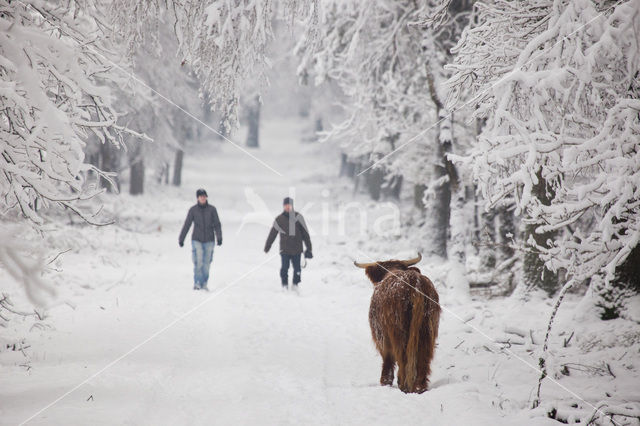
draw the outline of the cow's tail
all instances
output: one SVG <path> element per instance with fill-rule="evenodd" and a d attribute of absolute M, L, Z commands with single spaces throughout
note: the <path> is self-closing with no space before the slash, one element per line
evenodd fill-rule
<path fill-rule="evenodd" d="M 425 302 L 425 298 L 419 291 L 412 291 L 411 301 L 412 309 L 408 340 L 406 350 L 406 356 L 407 362 L 405 375 L 406 387 L 409 392 L 413 390 L 417 379 L 418 369 L 418 364 L 421 360 L 420 353 L 426 350 L 423 346 L 427 343 L 421 340 L 421 335 L 424 336 L 425 331 L 429 333 L 429 330 L 424 330 L 424 328 L 429 326 L 428 322 L 424 320 L 427 307 Z"/>

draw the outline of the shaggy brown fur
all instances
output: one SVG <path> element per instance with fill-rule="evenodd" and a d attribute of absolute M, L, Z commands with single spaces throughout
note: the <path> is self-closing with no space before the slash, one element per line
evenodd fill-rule
<path fill-rule="evenodd" d="M 393 385 L 395 364 L 398 363 L 398 386 L 404 393 L 421 393 L 427 390 L 430 371 L 430 364 L 433 358 L 441 311 L 438 294 L 432 282 L 415 267 L 408 267 L 401 261 L 390 260 L 365 267 L 365 272 L 374 285 L 374 291 L 371 301 L 369 319 L 374 342 L 383 359 L 382 372 L 380 381 L 382 385 Z"/>

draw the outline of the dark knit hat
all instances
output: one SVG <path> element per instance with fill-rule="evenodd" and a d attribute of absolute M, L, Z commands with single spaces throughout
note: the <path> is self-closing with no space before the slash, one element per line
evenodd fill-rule
<path fill-rule="evenodd" d="M 283 205 L 291 204 L 292 206 L 293 202 L 293 199 L 289 197 L 285 197 L 283 201 Z"/>
<path fill-rule="evenodd" d="M 208 196 L 206 191 L 203 189 L 199 189 L 196 191 L 196 195 L 197 197 L 202 196 L 206 196 L 206 197 Z"/>

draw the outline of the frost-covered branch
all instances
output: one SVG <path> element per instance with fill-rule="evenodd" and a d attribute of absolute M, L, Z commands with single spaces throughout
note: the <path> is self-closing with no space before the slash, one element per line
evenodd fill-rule
<path fill-rule="evenodd" d="M 426 85 L 426 69 L 435 51 L 427 44 L 421 29 L 409 25 L 417 19 L 426 2 L 394 1 L 373 2 L 335 1 L 325 3 L 321 24 L 320 45 L 311 62 L 303 61 L 298 73 L 313 76 L 317 85 L 328 80 L 338 85 L 349 102 L 343 104 L 347 118 L 343 123 L 334 127 L 328 136 L 342 143 L 346 152 L 352 157 L 362 157 L 370 161 L 375 161 L 400 146 L 434 121 L 434 112 Z M 403 169 L 403 173 L 412 174 L 406 169 L 412 167 L 401 160 L 415 157 L 416 151 L 411 146 L 389 161 L 385 161 L 385 169 Z"/>
<path fill-rule="evenodd" d="M 72 210 L 91 223 L 98 223 L 76 202 L 93 197 L 101 191 L 87 184 L 85 179 L 91 167 L 85 163 L 84 147 L 89 136 L 94 135 L 102 142 L 119 146 L 122 133 L 128 130 L 116 125 L 118 117 L 113 108 L 110 90 L 103 83 L 109 79 L 110 62 L 105 58 L 112 54 L 105 45 L 97 41 L 101 34 L 96 23 L 100 14 L 95 4 L 88 2 L 72 3 L 62 7 L 55 2 L 26 0 L 0 5 L 0 127 L 0 200 L 8 210 L 17 209 L 27 219 L 36 224 L 43 224 L 42 210 L 54 206 Z"/>
<path fill-rule="evenodd" d="M 183 64 L 188 64 L 195 72 L 208 94 L 213 108 L 219 111 L 227 127 L 237 124 L 238 106 L 244 83 L 249 80 L 258 82 L 262 86 L 267 84 L 266 72 L 271 65 L 266 53 L 268 44 L 273 38 L 272 21 L 280 4 L 286 17 L 292 20 L 298 18 L 304 20 L 307 27 L 306 39 L 309 46 L 314 44 L 319 5 L 319 0 L 287 0 L 279 2 L 272 0 L 212 0 L 201 2 L 178 0 L 146 0 L 140 1 L 116 0 L 111 3 L 110 11 L 115 32 L 134 49 L 148 38 L 157 39 L 157 28 L 165 19 L 171 22 L 180 44 L 179 53 Z"/>
<path fill-rule="evenodd" d="M 524 213 L 537 227 L 536 233 L 545 233 L 571 226 L 572 232 L 565 232 L 543 251 L 542 257 L 551 270 L 564 269 L 579 281 L 601 272 L 611 281 L 617 268 L 640 241 L 640 84 L 640 10 L 636 1 L 601 3 L 588 0 L 568 1 L 537 0 L 529 2 L 511 2 L 493 1 L 476 3 L 474 24 L 465 30 L 461 40 L 454 50 L 457 56 L 450 68 L 454 73 L 448 83 L 451 88 L 449 105 L 470 106 L 477 116 L 488 120 L 468 161 L 485 197 L 494 205 L 507 196 L 514 196 L 518 213 Z M 541 193 L 541 185 L 548 189 Z"/>

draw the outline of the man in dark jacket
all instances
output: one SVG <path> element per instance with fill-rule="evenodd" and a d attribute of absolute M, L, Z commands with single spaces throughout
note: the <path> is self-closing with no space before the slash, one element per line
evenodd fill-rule
<path fill-rule="evenodd" d="M 296 291 L 301 280 L 301 268 L 300 263 L 303 250 L 303 241 L 306 247 L 305 258 L 312 258 L 312 248 L 309 233 L 305 222 L 303 216 L 293 210 L 293 200 L 287 196 L 283 202 L 283 212 L 275 218 L 274 222 L 267 239 L 264 250 L 266 254 L 270 249 L 277 235 L 280 234 L 280 244 L 281 266 L 280 275 L 283 289 L 288 289 L 288 272 L 290 262 L 293 266 L 293 287 Z"/>
<path fill-rule="evenodd" d="M 214 248 L 214 243 L 217 239 L 217 245 L 220 246 L 222 242 L 221 224 L 215 207 L 209 204 L 207 200 L 207 192 L 203 189 L 198 189 L 196 193 L 198 203 L 189 209 L 187 216 L 179 236 L 179 245 L 183 248 L 185 238 L 193 222 L 194 226 L 192 237 L 192 258 L 194 265 L 194 290 L 204 289 L 208 291 L 207 283 L 208 283 L 210 265 L 212 261 Z"/>

